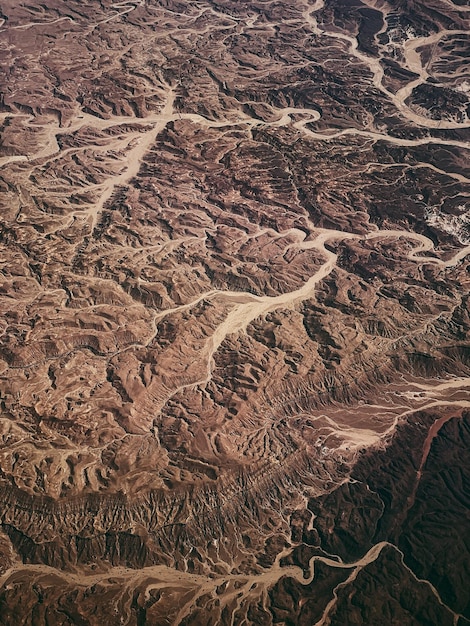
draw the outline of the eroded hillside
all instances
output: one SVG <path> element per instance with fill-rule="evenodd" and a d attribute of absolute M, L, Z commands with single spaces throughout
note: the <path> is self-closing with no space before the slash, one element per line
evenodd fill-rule
<path fill-rule="evenodd" d="M 376 624 L 462 626 L 470 623 L 468 598 L 470 342 L 468 255 L 470 251 L 469 174 L 470 95 L 468 7 L 450 0 L 187 1 L 48 0 L 41 2 L 2 1 L 0 19 L 2 81 L 0 165 L 1 201 L 0 478 L 0 622 L 6 626 L 26 625 L 332 625 Z"/>

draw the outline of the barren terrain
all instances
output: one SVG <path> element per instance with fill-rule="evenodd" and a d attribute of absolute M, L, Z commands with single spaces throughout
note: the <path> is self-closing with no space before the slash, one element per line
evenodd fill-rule
<path fill-rule="evenodd" d="M 470 344 L 469 288 L 470 230 L 470 128 L 469 9 L 457 0 L 194 0 L 44 0 L 0 2 L 0 204 L 0 623 L 5 626 L 165 626 L 307 626 L 391 625 L 464 626 L 469 624 Z"/>

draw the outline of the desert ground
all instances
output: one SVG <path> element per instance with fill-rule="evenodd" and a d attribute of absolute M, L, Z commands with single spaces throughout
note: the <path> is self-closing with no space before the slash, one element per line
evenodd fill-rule
<path fill-rule="evenodd" d="M 464 626 L 470 624 L 469 578 L 470 384 L 469 294 L 470 230 L 470 14 L 465 2 L 454 0 L 187 0 L 43 0 L 4 0 L 0 6 L 0 206 L 0 625 L 5 626 L 314 626 Z"/>

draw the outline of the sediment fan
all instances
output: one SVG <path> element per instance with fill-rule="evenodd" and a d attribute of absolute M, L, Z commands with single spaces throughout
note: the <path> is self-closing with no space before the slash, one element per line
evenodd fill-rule
<path fill-rule="evenodd" d="M 0 348 L 0 625 L 10 626 L 317 625 L 381 624 L 459 626 L 470 623 L 468 598 L 470 345 L 468 309 L 470 94 L 468 7 L 450 0 L 421 3 L 374 0 L 298 0 L 101 1 L 53 0 L 27 2 L 3 1 L 0 16 L 2 82 L 0 164 L 1 327 Z"/>

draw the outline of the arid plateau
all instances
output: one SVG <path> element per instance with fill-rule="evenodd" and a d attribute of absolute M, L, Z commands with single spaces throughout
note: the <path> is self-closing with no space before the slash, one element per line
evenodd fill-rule
<path fill-rule="evenodd" d="M 470 48 L 469 9 L 465 0 L 86 0 L 1 0 L 0 13 L 0 626 L 470 626 Z"/>

